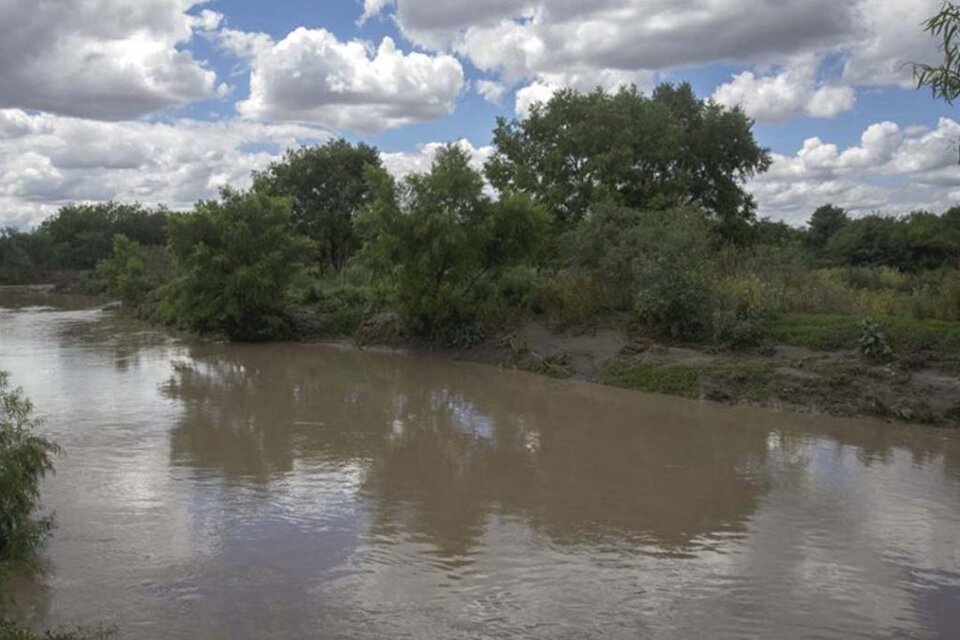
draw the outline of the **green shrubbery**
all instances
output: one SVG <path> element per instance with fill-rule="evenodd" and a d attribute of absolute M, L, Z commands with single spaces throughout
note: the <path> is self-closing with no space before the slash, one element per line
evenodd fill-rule
<path fill-rule="evenodd" d="M 53 470 L 53 456 L 59 451 L 55 445 L 35 432 L 41 422 L 34 416 L 32 403 L 19 390 L 11 387 L 7 373 L 0 371 L 0 580 L 11 565 L 29 559 L 41 546 L 52 525 L 51 518 L 36 518 L 35 513 L 39 500 L 40 483 L 45 474 Z"/>
<path fill-rule="evenodd" d="M 192 214 L 174 217 L 170 222 L 169 248 L 174 260 L 173 280 L 163 289 L 160 318 L 184 328 L 204 333 L 220 333 L 232 339 L 261 340 L 282 337 L 287 333 L 286 309 L 291 285 L 312 254 L 313 248 L 311 241 L 293 230 L 289 200 L 252 192 L 224 190 L 220 200 L 199 203 Z"/>
<path fill-rule="evenodd" d="M 445 342 L 461 342 L 466 327 L 476 327 L 488 319 L 499 303 L 495 296 L 499 279 L 506 269 L 523 262 L 536 253 L 536 245 L 547 234 L 547 215 L 527 197 L 507 195 L 495 202 L 483 193 L 483 177 L 470 167 L 468 155 L 457 145 L 441 148 L 428 173 L 411 175 L 398 183 L 382 169 L 369 168 L 369 177 L 373 199 L 358 221 L 364 245 L 358 257 L 373 276 L 374 284 L 401 316 L 414 334 Z"/>

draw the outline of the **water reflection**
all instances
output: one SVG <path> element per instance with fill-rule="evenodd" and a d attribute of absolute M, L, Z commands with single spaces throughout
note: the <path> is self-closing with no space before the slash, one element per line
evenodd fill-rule
<path fill-rule="evenodd" d="M 376 527 L 388 530 L 401 520 L 404 527 L 435 542 L 446 554 L 467 554 L 491 513 L 519 515 L 559 542 L 579 543 L 615 536 L 653 541 L 666 546 L 682 546 L 704 534 L 741 529 L 763 491 L 767 433 L 762 429 L 703 423 L 701 406 L 636 402 L 636 396 L 585 386 L 569 386 L 560 394 L 554 384 L 520 374 L 503 373 L 508 382 L 473 367 L 407 356 L 362 354 L 327 348 L 284 345 L 230 349 L 208 347 L 191 350 L 190 364 L 180 365 L 165 392 L 183 402 L 187 410 L 172 432 L 173 463 L 218 470 L 227 479 L 255 478 L 264 482 L 292 470 L 299 459 L 320 460 L 339 467 L 361 461 L 366 468 L 360 494 L 370 505 Z"/>
<path fill-rule="evenodd" d="M 70 452 L 45 488 L 46 502 L 58 511 L 60 528 L 50 547 L 48 577 L 16 584 L 20 616 L 39 624 L 112 623 L 134 638 L 634 637 L 952 637 L 960 626 L 960 438 L 958 433 L 727 408 L 557 381 L 417 356 L 363 353 L 313 345 L 230 346 L 198 343 L 90 308 L 62 308 L 21 297 L 0 313 L 0 367 L 9 368 L 48 418 L 48 429 Z"/>

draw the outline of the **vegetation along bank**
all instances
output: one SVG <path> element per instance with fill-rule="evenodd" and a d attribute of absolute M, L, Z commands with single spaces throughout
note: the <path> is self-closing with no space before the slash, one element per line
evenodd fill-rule
<path fill-rule="evenodd" d="M 200 202 L 189 213 L 122 203 L 67 205 L 30 233 L 8 229 L 0 233 L 0 284 L 74 280 L 74 288 L 117 298 L 127 312 L 154 322 L 235 341 L 350 339 L 359 344 L 419 345 L 487 362 L 689 397 L 956 426 L 960 423 L 960 210 L 854 217 L 828 203 L 813 212 L 805 229 L 761 219 L 743 183 L 770 166 L 769 153 L 754 141 L 751 122 L 741 111 L 702 101 L 685 85 L 662 85 L 648 96 L 628 87 L 613 93 L 561 91 L 522 120 L 499 120 L 493 134 L 493 154 L 480 168 L 457 143 L 440 149 L 428 171 L 396 179 L 383 168 L 376 148 L 343 140 L 289 151 L 283 159 L 254 175 L 249 190 L 224 189 L 218 200 Z"/>

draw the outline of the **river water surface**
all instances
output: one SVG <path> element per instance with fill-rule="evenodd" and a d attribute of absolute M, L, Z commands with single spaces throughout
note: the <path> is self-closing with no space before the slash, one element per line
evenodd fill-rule
<path fill-rule="evenodd" d="M 960 432 L 722 407 L 411 355 L 364 353 L 317 345 L 226 345 L 195 342 L 65 298 L 0 290 L 0 365 L 24 388 L 46 420 L 45 430 L 67 451 L 44 486 L 44 506 L 56 512 L 57 528 L 47 549 L 44 575 L 15 580 L 13 615 L 35 627 L 86 624 L 116 625 L 121 638 L 742 638 L 960 638 Z"/>

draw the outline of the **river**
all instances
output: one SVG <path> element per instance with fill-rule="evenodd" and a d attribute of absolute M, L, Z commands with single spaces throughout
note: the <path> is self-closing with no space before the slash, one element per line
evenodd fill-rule
<path fill-rule="evenodd" d="M 113 624 L 122 638 L 285 638 L 960 638 L 960 432 L 727 407 L 545 378 L 423 355 L 366 352 L 308 344 L 235 345 L 204 343 L 128 320 L 84 301 L 9 289 L 0 291 L 0 365 L 28 394 L 46 421 L 44 430 L 66 450 L 43 489 L 44 507 L 56 513 L 57 528 L 47 547 L 42 574 L 15 579 L 10 614 L 36 628 L 81 624 Z"/>

